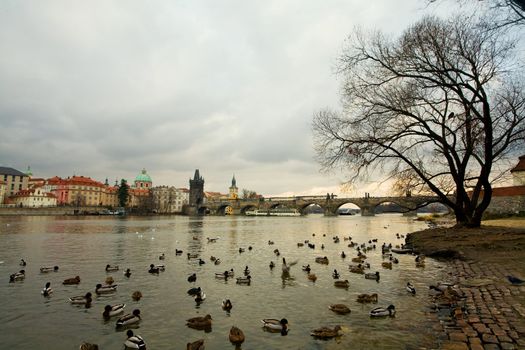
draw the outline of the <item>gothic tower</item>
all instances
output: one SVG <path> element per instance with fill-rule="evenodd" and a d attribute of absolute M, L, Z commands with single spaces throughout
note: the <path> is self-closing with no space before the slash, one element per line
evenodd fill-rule
<path fill-rule="evenodd" d="M 234 175 L 233 175 L 231 187 L 230 185 L 229 190 L 229 199 L 238 199 L 238 189 L 236 185 L 236 180 Z"/>
<path fill-rule="evenodd" d="M 203 203 L 204 195 L 204 180 L 199 173 L 199 169 L 195 170 L 194 178 L 189 180 L 190 186 L 190 192 L 189 205 L 195 207 L 200 205 Z"/>

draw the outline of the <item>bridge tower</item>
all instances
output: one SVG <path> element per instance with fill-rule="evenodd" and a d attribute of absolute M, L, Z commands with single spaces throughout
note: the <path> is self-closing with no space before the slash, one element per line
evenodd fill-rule
<path fill-rule="evenodd" d="M 204 194 L 204 180 L 199 173 L 199 169 L 195 170 L 194 178 L 189 180 L 190 188 L 189 201 L 189 205 L 186 214 L 190 215 L 194 215 L 198 214 L 199 205 L 203 204 Z"/>

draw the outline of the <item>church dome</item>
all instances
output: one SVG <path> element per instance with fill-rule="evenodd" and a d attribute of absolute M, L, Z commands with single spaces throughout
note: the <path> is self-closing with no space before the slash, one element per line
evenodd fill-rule
<path fill-rule="evenodd" d="M 147 182 L 151 183 L 152 182 L 151 178 L 147 173 L 145 168 L 142 169 L 141 174 L 137 175 L 136 179 L 135 177 L 135 182 Z"/>

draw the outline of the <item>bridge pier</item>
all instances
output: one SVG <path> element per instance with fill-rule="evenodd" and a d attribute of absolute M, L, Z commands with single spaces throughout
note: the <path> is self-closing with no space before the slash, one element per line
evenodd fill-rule
<path fill-rule="evenodd" d="M 327 208 L 324 209 L 324 216 L 329 216 L 327 217 L 336 216 L 339 215 L 335 212 L 337 211 L 331 210 L 333 209 L 327 207 Z"/>
<path fill-rule="evenodd" d="M 403 214 L 401 215 L 408 217 L 412 217 L 417 216 L 417 210 L 411 210 L 407 212 L 403 212 Z"/>
<path fill-rule="evenodd" d="M 363 206 L 365 207 L 361 207 L 361 216 L 375 216 L 375 208 L 371 206 Z"/>

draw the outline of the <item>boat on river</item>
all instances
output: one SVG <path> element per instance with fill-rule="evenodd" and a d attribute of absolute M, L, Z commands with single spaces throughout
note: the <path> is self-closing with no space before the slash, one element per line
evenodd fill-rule
<path fill-rule="evenodd" d="M 301 216 L 301 214 L 297 209 L 283 208 L 276 208 L 268 210 L 259 209 L 249 210 L 244 213 L 248 216 L 265 216 L 294 217 Z"/>

